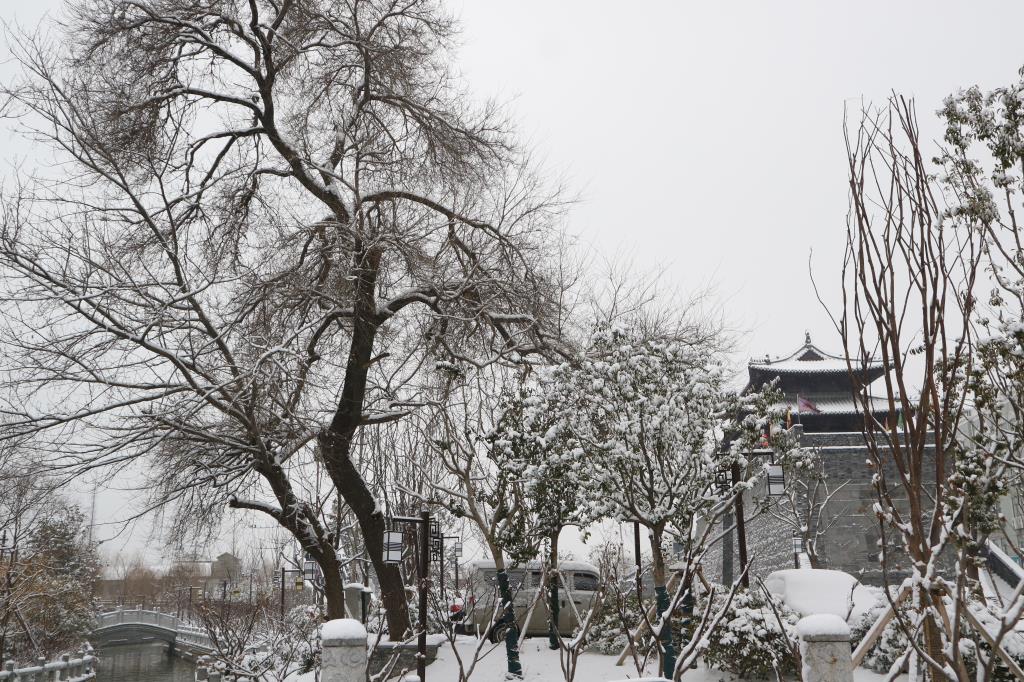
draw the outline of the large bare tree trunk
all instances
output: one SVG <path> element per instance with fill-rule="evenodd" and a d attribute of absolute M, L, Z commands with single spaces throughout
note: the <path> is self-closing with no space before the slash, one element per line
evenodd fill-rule
<path fill-rule="evenodd" d="M 383 559 L 383 535 L 386 525 L 384 515 L 351 458 L 351 451 L 356 432 L 363 424 L 363 409 L 366 396 L 368 371 L 372 362 L 375 339 L 379 325 L 375 294 L 381 251 L 375 246 L 356 253 L 355 269 L 357 280 L 351 343 L 343 387 L 338 407 L 328 431 L 320 438 L 321 452 L 332 480 L 359 523 L 367 553 L 377 575 L 381 590 L 390 638 L 394 641 L 403 639 L 411 628 L 404 586 L 397 566 L 385 565 Z"/>

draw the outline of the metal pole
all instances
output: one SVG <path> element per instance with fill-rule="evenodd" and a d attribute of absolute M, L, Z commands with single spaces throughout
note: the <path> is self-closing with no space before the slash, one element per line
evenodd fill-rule
<path fill-rule="evenodd" d="M 439 593 L 441 597 L 441 602 L 447 612 L 448 607 L 447 600 L 445 596 L 445 587 L 444 580 L 445 576 L 444 559 L 444 538 L 443 533 L 440 536 L 439 572 Z"/>
<path fill-rule="evenodd" d="M 420 582 L 419 591 L 419 608 L 420 630 L 418 640 L 417 674 L 421 682 L 426 682 L 427 628 L 429 550 L 430 540 L 430 511 L 424 508 L 420 513 L 421 525 L 419 575 Z"/>
<path fill-rule="evenodd" d="M 280 580 L 280 617 L 282 621 L 284 621 L 285 605 L 285 569 L 282 565 L 281 569 Z"/>
<path fill-rule="evenodd" d="M 641 564 L 641 538 L 640 525 L 639 521 L 634 521 L 634 545 L 635 567 L 636 573 L 635 577 L 636 583 L 638 604 L 642 607 L 642 587 Z"/>
<path fill-rule="evenodd" d="M 747 551 L 742 490 L 739 490 L 735 498 L 735 506 L 739 568 L 742 573 L 741 579 L 743 587 L 749 589 L 750 585 L 749 580 L 749 571 L 746 571 L 747 565 Z M 732 482 L 735 489 L 739 486 L 741 476 L 740 467 L 738 462 L 732 462 Z"/>

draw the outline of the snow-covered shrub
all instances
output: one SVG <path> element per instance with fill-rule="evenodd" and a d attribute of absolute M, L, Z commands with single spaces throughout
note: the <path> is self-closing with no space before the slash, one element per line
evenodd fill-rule
<path fill-rule="evenodd" d="M 862 665 L 878 673 L 887 673 L 898 659 L 904 655 L 910 645 L 907 636 L 896 618 L 889 622 L 863 660 Z M 984 665 L 992 656 L 991 648 L 973 628 L 962 626 L 959 643 L 960 652 L 971 678 L 976 677 L 977 653 L 980 648 Z M 883 596 L 851 629 L 851 641 L 854 648 L 862 641 L 867 632 L 889 607 L 889 602 Z M 979 601 L 972 601 L 969 606 L 973 614 L 994 634 L 999 628 L 999 617 Z M 1024 666 L 1024 638 L 1011 632 L 1002 642 L 1002 649 L 1010 654 L 1018 665 Z M 990 682 L 1012 682 L 1015 678 L 1001 661 L 996 662 Z M 905 607 L 900 611 L 909 617 L 909 610 Z"/>
<path fill-rule="evenodd" d="M 903 656 L 909 646 L 908 639 L 897 621 L 893 619 L 884 629 L 875 643 L 865 656 L 862 665 L 880 674 L 887 673 L 897 659 Z M 883 596 L 876 604 L 865 612 L 859 621 L 851 626 L 851 645 L 856 648 L 870 629 L 884 613 L 889 605 L 889 601 Z"/>
<path fill-rule="evenodd" d="M 751 591 L 736 593 L 725 615 L 708 637 L 709 645 L 704 655 L 706 661 L 711 665 L 745 679 L 775 678 L 777 672 L 781 675 L 791 675 L 796 673 L 796 661 L 792 647 L 798 615 L 775 596 L 767 597 L 762 591 Z M 725 602 L 725 595 L 716 597 L 716 607 L 721 608 Z"/>
<path fill-rule="evenodd" d="M 990 646 L 972 629 L 965 629 L 960 644 L 960 650 L 971 678 L 977 677 L 978 653 L 980 648 L 983 667 L 994 655 Z M 979 601 L 972 601 L 968 606 L 973 614 L 993 636 L 998 632 L 1000 625 L 1000 616 L 993 612 L 990 607 Z M 1011 632 L 1002 639 L 1001 647 L 1004 652 L 1008 653 L 1018 666 L 1024 667 L 1024 638 L 1020 634 Z M 1001 660 L 997 660 L 990 678 L 991 682 L 1014 682 L 1016 678 Z"/>
<path fill-rule="evenodd" d="M 608 596 L 602 604 L 588 636 L 589 650 L 606 655 L 617 655 L 628 645 L 628 638 L 623 630 L 623 625 L 633 632 L 640 623 L 640 609 L 635 594 L 613 594 Z"/>

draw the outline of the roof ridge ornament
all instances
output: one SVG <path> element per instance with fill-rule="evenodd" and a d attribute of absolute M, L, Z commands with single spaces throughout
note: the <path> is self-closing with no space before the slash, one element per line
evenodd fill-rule
<path fill-rule="evenodd" d="M 809 346 L 812 345 L 811 336 L 809 330 L 805 330 L 805 345 Z"/>

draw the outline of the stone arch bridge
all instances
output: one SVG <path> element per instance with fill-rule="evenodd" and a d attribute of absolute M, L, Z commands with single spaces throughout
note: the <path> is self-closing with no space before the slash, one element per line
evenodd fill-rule
<path fill-rule="evenodd" d="M 92 645 L 98 648 L 110 646 L 156 642 L 166 643 L 176 654 L 190 659 L 213 652 L 213 644 L 208 634 L 203 630 L 170 614 L 140 609 L 122 609 L 98 614 L 91 638 Z"/>

